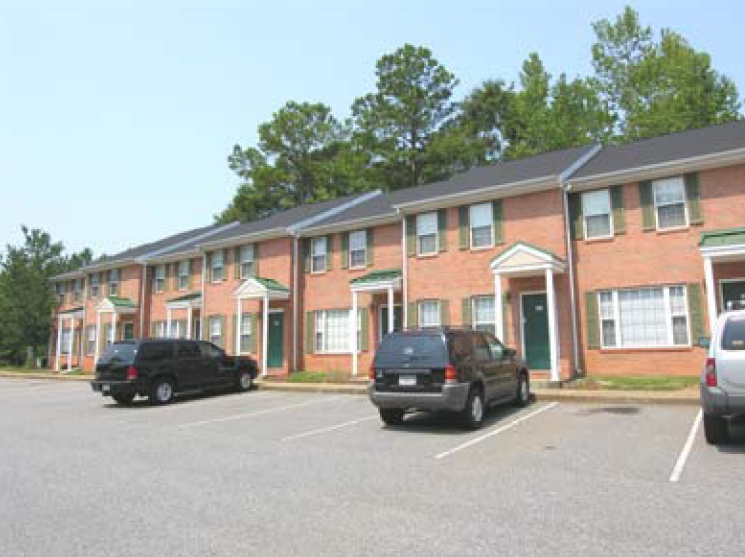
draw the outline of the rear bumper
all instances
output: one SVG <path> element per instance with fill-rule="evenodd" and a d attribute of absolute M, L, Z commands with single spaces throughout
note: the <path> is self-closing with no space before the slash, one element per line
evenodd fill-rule
<path fill-rule="evenodd" d="M 377 391 L 372 383 L 368 388 L 368 392 L 371 402 L 380 408 L 401 409 L 407 410 L 411 409 L 427 411 L 461 411 L 465 407 L 470 387 L 466 382 L 462 384 L 444 385 L 440 393 L 392 392 L 385 392 Z"/>
<path fill-rule="evenodd" d="M 90 384 L 93 391 L 98 392 L 106 396 L 110 396 L 116 394 L 128 395 L 143 394 L 139 388 L 137 382 L 125 381 L 92 381 Z"/>
<path fill-rule="evenodd" d="M 730 395 L 718 387 L 712 387 L 702 384 L 700 388 L 701 396 L 701 405 L 704 413 L 717 416 L 724 416 L 745 415 L 745 396 L 740 395 L 736 396 Z"/>

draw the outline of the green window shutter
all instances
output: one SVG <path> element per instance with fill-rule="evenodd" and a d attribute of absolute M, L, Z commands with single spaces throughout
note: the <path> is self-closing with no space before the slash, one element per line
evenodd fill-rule
<path fill-rule="evenodd" d="M 333 266 L 333 252 L 334 248 L 333 235 L 327 235 L 326 238 L 326 271 L 332 270 Z"/>
<path fill-rule="evenodd" d="M 374 263 L 374 229 L 370 228 L 366 230 L 366 265 L 371 267 Z"/>
<path fill-rule="evenodd" d="M 700 199 L 700 182 L 698 173 L 689 173 L 684 176 L 685 183 L 686 199 L 690 224 L 695 225 L 701 225 L 704 223 Z"/>
<path fill-rule="evenodd" d="M 441 326 L 450 326 L 450 315 L 449 300 L 444 299 L 440 301 L 440 322 Z"/>
<path fill-rule="evenodd" d="M 652 183 L 649 181 L 644 181 L 639 183 L 638 187 L 639 191 L 640 204 L 642 211 L 642 227 L 643 231 L 651 231 L 656 228 L 655 223 L 654 207 L 652 187 Z"/>
<path fill-rule="evenodd" d="M 313 311 L 306 311 L 305 314 L 305 353 L 311 354 L 314 353 L 315 331 L 315 315 Z"/>
<path fill-rule="evenodd" d="M 462 326 L 466 328 L 471 327 L 472 323 L 472 305 L 470 297 L 463 297 L 461 303 L 461 322 Z"/>
<path fill-rule="evenodd" d="M 408 257 L 412 257 L 416 256 L 416 215 L 410 215 L 406 217 L 406 233 L 407 255 Z"/>
<path fill-rule="evenodd" d="M 407 320 L 408 318 L 407 327 L 410 329 L 414 328 L 418 328 L 419 323 L 418 322 L 418 302 L 408 302 L 408 312 Z"/>
<path fill-rule="evenodd" d="M 349 232 L 344 232 L 340 234 L 341 246 L 340 250 L 341 254 L 340 269 L 347 269 L 349 261 Z"/>
<path fill-rule="evenodd" d="M 441 209 L 437 211 L 439 250 L 441 252 L 447 251 L 447 209 Z"/>
<path fill-rule="evenodd" d="M 625 233 L 625 215 L 623 193 L 623 186 L 621 185 L 610 187 L 610 193 L 613 222 L 613 232 L 617 235 Z"/>
<path fill-rule="evenodd" d="M 582 208 L 581 194 L 570 194 L 569 199 L 570 225 L 572 240 L 580 240 L 584 238 L 584 232 Z"/>
<path fill-rule="evenodd" d="M 241 247 L 234 247 L 234 278 L 240 279 L 240 255 Z"/>
<path fill-rule="evenodd" d="M 508 317 L 510 316 L 511 308 L 509 295 L 506 291 L 502 295 L 502 321 L 504 334 L 504 338 L 500 339 L 504 345 L 508 345 L 509 333 Z"/>
<path fill-rule="evenodd" d="M 459 240 L 459 250 L 466 250 L 469 248 L 470 240 L 469 206 L 462 206 L 458 208 L 459 220 L 458 218 Z"/>
<path fill-rule="evenodd" d="M 359 310 L 360 314 L 360 338 L 360 350 L 365 351 L 369 350 L 369 312 L 367 308 L 363 308 Z"/>
<path fill-rule="evenodd" d="M 251 324 L 251 334 L 249 338 L 248 349 L 252 354 L 257 354 L 257 317 L 256 313 L 252 313 L 247 314 Z"/>
<path fill-rule="evenodd" d="M 503 222 L 503 204 L 502 200 L 494 200 L 492 203 L 494 235 L 494 245 L 504 243 Z"/>
<path fill-rule="evenodd" d="M 189 290 L 192 286 L 193 261 L 191 259 L 187 260 L 187 287 Z"/>
<path fill-rule="evenodd" d="M 687 297 L 690 321 L 691 339 L 691 344 L 695 346 L 699 338 L 704 336 L 704 323 L 702 307 L 701 290 L 700 284 L 696 283 L 687 284 Z"/>
<path fill-rule="evenodd" d="M 207 282 L 212 282 L 211 256 L 211 252 L 207 252 L 203 261 L 206 268 L 202 270 L 205 274 Z"/>
<path fill-rule="evenodd" d="M 166 263 L 165 266 L 165 272 L 164 291 L 168 291 L 171 290 L 172 285 L 171 284 L 172 272 L 170 263 Z"/>
<path fill-rule="evenodd" d="M 259 243 L 253 243 L 254 258 L 253 269 L 254 269 L 253 276 L 260 276 L 259 273 L 260 250 L 259 248 Z"/>
<path fill-rule="evenodd" d="M 587 339 L 588 349 L 600 349 L 599 332 L 597 298 L 597 294 L 593 291 L 588 291 L 585 295 L 586 324 L 587 328 Z"/>
<path fill-rule="evenodd" d="M 304 273 L 311 273 L 311 238 L 305 238 L 302 243 L 303 247 L 302 252 Z"/>
<path fill-rule="evenodd" d="M 222 280 L 225 281 L 227 280 L 228 276 L 229 265 L 231 264 L 231 260 L 230 255 L 231 251 L 228 249 L 223 249 L 223 263 Z"/>

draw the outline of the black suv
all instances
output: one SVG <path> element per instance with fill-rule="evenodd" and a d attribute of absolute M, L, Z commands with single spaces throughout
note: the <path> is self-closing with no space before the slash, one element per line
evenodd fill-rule
<path fill-rule="evenodd" d="M 397 332 L 385 336 L 376 352 L 370 372 L 371 383 L 369 389 L 370 399 L 379 409 L 382 420 L 389 425 L 401 424 L 406 410 L 436 411 L 443 410 L 457 413 L 463 425 L 473 429 L 481 427 L 486 407 L 497 403 L 513 401 L 519 406 L 526 406 L 530 400 L 529 372 L 514 350 L 507 348 L 490 333 L 472 330 L 458 330 L 445 328 Z"/>
<path fill-rule="evenodd" d="M 228 356 L 223 350 L 208 342 L 185 340 L 142 340 L 115 342 L 109 346 L 96 365 L 95 380 L 91 382 L 92 390 L 113 398 L 120 404 L 130 404 L 136 395 L 147 396 L 152 404 L 166 404 L 172 401 L 177 392 L 232 388 L 243 391 L 249 391 L 257 374 L 257 365 L 253 359 Z"/>

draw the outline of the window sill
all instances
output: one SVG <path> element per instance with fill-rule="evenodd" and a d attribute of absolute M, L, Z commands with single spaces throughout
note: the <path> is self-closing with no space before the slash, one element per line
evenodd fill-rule
<path fill-rule="evenodd" d="M 689 232 L 692 228 L 688 225 L 684 226 L 672 228 L 662 229 L 657 229 L 655 230 L 658 235 L 662 235 L 680 233 Z"/>
<path fill-rule="evenodd" d="M 439 252 L 433 252 L 435 253 L 420 254 L 416 254 L 416 258 L 419 259 L 428 259 L 435 258 L 439 256 Z"/>
<path fill-rule="evenodd" d="M 602 348 L 598 351 L 602 354 L 632 354 L 658 352 L 692 352 L 696 348 L 690 345 L 684 346 L 649 347 L 639 348 Z"/>
<path fill-rule="evenodd" d="M 310 275 L 314 276 L 318 276 L 326 274 L 329 271 L 325 270 L 322 270 L 324 271 L 312 271 L 311 270 Z"/>
<path fill-rule="evenodd" d="M 606 236 L 602 237 L 592 238 L 587 238 L 583 241 L 588 244 L 597 243 L 608 243 L 612 242 L 615 238 L 615 236 Z"/>
<path fill-rule="evenodd" d="M 477 252 L 486 251 L 494 248 L 495 244 L 493 242 L 492 244 L 484 246 L 475 247 L 471 246 L 468 250 L 472 252 Z"/>

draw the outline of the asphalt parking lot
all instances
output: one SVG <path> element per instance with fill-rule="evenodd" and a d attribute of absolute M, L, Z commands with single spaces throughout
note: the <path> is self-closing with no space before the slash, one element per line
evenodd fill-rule
<path fill-rule="evenodd" d="M 707 447 L 697 421 L 696 407 L 616 406 L 538 402 L 524 409 L 502 408 L 491 413 L 483 430 L 466 433 L 439 415 L 411 415 L 402 427 L 385 428 L 365 396 L 301 394 L 266 391 L 189 398 L 166 407 L 151 407 L 143 402 L 124 409 L 91 392 L 87 384 L 0 379 L 0 554 L 5 557 L 334 555 L 439 556 L 502 555 L 590 556 L 733 555 L 745 548 L 745 535 L 739 523 L 745 492 L 745 432 L 735 427 L 735 440 L 729 447 Z"/>

